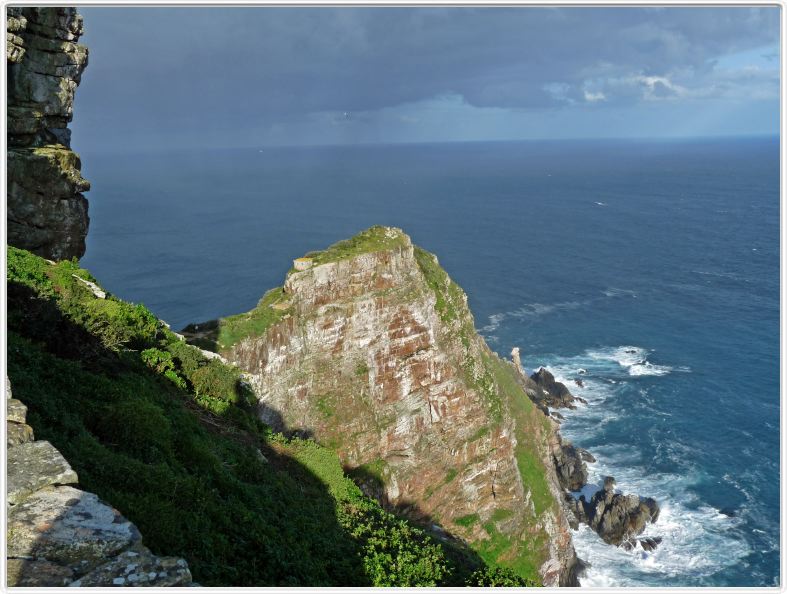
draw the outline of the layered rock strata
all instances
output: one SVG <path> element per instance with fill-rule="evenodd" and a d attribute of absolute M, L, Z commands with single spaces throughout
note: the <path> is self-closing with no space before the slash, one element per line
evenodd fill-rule
<path fill-rule="evenodd" d="M 87 48 L 77 42 L 83 31 L 82 17 L 72 8 L 7 7 L 7 79 L 8 83 L 7 140 L 7 239 L 9 243 L 47 258 L 59 260 L 83 256 L 89 220 L 87 201 L 82 194 L 91 186 L 80 174 L 81 165 L 78 155 L 70 150 L 70 131 L 67 124 L 72 120 L 74 94 L 88 59 Z"/>
<path fill-rule="evenodd" d="M 516 566 L 518 559 L 536 559 L 544 585 L 577 583 L 571 571 L 576 561 L 567 520 L 559 504 L 560 489 L 547 446 L 552 429 L 519 389 L 509 365 L 498 358 L 476 333 L 464 293 L 447 277 L 434 256 L 415 247 L 404 233 L 394 228 L 373 228 L 348 243 L 376 242 L 387 246 L 354 252 L 345 246 L 312 255 L 312 267 L 291 271 L 274 301 L 266 297 L 259 307 L 270 307 L 280 318 L 265 330 L 224 345 L 217 339 L 220 354 L 246 371 L 259 400 L 259 417 L 278 429 L 303 432 L 336 449 L 349 470 L 368 491 L 389 506 L 418 521 L 466 540 L 480 551 L 507 542 L 497 561 Z M 222 323 L 186 328 L 193 331 L 219 327 Z"/>
<path fill-rule="evenodd" d="M 6 378 L 8 471 L 7 480 L 7 587 L 90 586 L 185 586 L 191 584 L 191 575 L 185 560 L 173 557 L 157 557 L 144 546 L 138 529 L 116 510 L 94 495 L 71 486 L 78 483 L 77 475 L 60 453 L 48 441 L 34 441 L 33 429 L 26 423 L 26 406 L 12 396 L 10 381 Z"/>

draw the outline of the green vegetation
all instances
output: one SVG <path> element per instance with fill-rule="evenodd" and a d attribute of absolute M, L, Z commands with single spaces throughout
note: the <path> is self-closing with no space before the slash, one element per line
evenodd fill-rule
<path fill-rule="evenodd" d="M 196 581 L 207 586 L 462 585 L 481 564 L 451 546 L 443 545 L 365 496 L 343 472 L 336 454 L 312 442 L 275 435 L 252 414 L 250 395 L 237 369 L 209 359 L 171 333 L 143 306 L 126 303 L 111 296 L 101 300 L 72 276 L 95 280 L 74 262 L 51 264 L 27 252 L 8 247 L 8 370 L 15 394 L 29 407 L 28 418 L 38 438 L 51 441 L 78 471 L 81 486 L 113 504 L 140 528 L 147 545 L 157 553 L 186 557 Z M 382 475 L 383 467 L 371 464 L 365 471 Z"/>
<path fill-rule="evenodd" d="M 509 509 L 502 508 L 498 508 L 493 511 L 492 517 L 492 521 L 497 522 L 501 521 L 513 515 L 513 511 Z"/>
<path fill-rule="evenodd" d="M 279 287 L 267 291 L 255 308 L 250 311 L 242 313 L 197 325 L 191 324 L 184 329 L 184 333 L 188 336 L 190 342 L 203 348 L 217 352 L 222 352 L 246 338 L 252 336 L 262 336 L 273 325 L 284 317 L 289 311 L 289 306 L 283 288 Z"/>
<path fill-rule="evenodd" d="M 428 285 L 435 295 L 436 301 L 435 307 L 440 317 L 443 322 L 450 322 L 460 319 L 460 314 L 465 306 L 464 294 L 460 287 L 450 279 L 448 275 L 439 264 L 435 256 L 422 248 L 415 246 L 414 251 L 416 261 L 424 276 Z"/>
<path fill-rule="evenodd" d="M 455 524 L 462 526 L 466 528 L 469 528 L 476 524 L 480 521 L 479 515 L 475 513 L 470 514 L 466 515 L 456 518 L 454 521 Z"/>
<path fill-rule="evenodd" d="M 493 568 L 487 567 L 476 571 L 470 576 L 466 582 L 466 586 L 481 587 L 534 587 L 540 585 L 536 582 L 529 579 L 523 578 L 508 568 L 497 567 Z"/>
<path fill-rule="evenodd" d="M 309 252 L 306 257 L 312 258 L 314 266 L 351 258 L 361 254 L 389 250 L 404 246 L 406 242 L 406 236 L 398 230 L 392 231 L 382 226 L 373 226 L 349 239 L 338 242 L 321 251 Z"/>
<path fill-rule="evenodd" d="M 540 514 L 556 505 L 546 482 L 546 470 L 538 451 L 538 444 L 534 443 L 536 424 L 540 424 L 541 434 L 547 435 L 546 419 L 537 411 L 516 380 L 514 369 L 482 345 L 473 349 L 476 334 L 471 318 L 466 312 L 466 301 L 462 289 L 453 282 L 432 254 L 415 246 L 415 257 L 430 289 L 434 292 L 436 300 L 435 307 L 443 322 L 452 323 L 449 328 L 464 345 L 463 375 L 466 383 L 484 396 L 491 425 L 480 428 L 470 441 L 474 441 L 488 434 L 508 416 L 515 417 L 517 444 L 515 453 L 521 477 L 526 488 L 530 491 L 536 514 Z M 538 568 L 545 552 L 544 543 L 536 539 L 526 542 L 516 542 L 497 531 L 493 523 L 503 518 L 493 516 L 493 521 L 485 526 L 491 538 L 481 543 L 479 552 L 486 563 L 493 567 L 501 563 L 532 580 L 538 581 Z"/>

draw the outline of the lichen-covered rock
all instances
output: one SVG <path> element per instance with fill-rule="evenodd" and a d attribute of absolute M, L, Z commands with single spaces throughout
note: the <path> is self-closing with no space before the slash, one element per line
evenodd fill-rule
<path fill-rule="evenodd" d="M 38 587 L 67 586 L 73 581 L 73 571 L 69 568 L 46 560 L 30 559 L 18 559 L 12 558 L 7 560 L 7 587 Z"/>
<path fill-rule="evenodd" d="M 32 427 L 23 423 L 7 422 L 7 444 L 8 448 L 33 441 L 34 437 L 34 433 Z"/>
<path fill-rule="evenodd" d="M 18 445 L 8 450 L 7 459 L 7 502 L 16 506 L 37 490 L 48 485 L 59 485 L 74 484 L 78 482 L 77 474 L 59 452 L 48 441 L 37 441 Z"/>
<path fill-rule="evenodd" d="M 136 544 L 133 548 L 122 553 L 70 584 L 71 587 L 146 586 L 162 587 L 169 586 L 185 586 L 191 584 L 191 574 L 185 560 L 174 557 L 158 557 L 152 554 L 146 547 Z"/>
<path fill-rule="evenodd" d="M 245 371 L 259 399 L 260 418 L 278 428 L 309 434 L 335 449 L 361 485 L 370 494 L 417 521 L 432 524 L 480 546 L 490 538 L 490 529 L 512 544 L 500 562 L 515 561 L 521 554 L 539 565 L 545 586 L 569 582 L 569 568 L 575 560 L 568 523 L 554 497 L 559 489 L 546 445 L 551 426 L 532 406 L 521 412 L 519 425 L 508 406 L 524 406 L 525 395 L 519 391 L 508 364 L 497 357 L 476 333 L 464 293 L 447 277 L 434 256 L 416 248 L 400 229 L 372 228 L 340 246 L 312 255 L 312 267 L 289 273 L 278 302 L 272 304 L 282 317 L 262 335 L 248 336 L 220 350 L 221 354 Z M 524 480 L 518 460 L 527 461 L 531 474 L 553 477 L 556 491 L 547 486 L 548 477 L 536 482 Z M 515 389 L 515 404 L 502 391 Z M 373 245 L 367 249 L 357 249 L 364 240 Z"/>
<path fill-rule="evenodd" d="M 7 401 L 7 421 L 11 421 L 17 423 L 25 423 L 26 419 L 27 407 L 20 401 L 10 397 Z"/>
<path fill-rule="evenodd" d="M 11 63 L 18 63 L 24 55 L 25 51 L 21 35 L 27 25 L 27 21 L 22 13 L 23 9 L 20 7 L 7 7 L 7 61 Z"/>
<path fill-rule="evenodd" d="M 68 486 L 42 488 L 21 503 L 11 508 L 8 514 L 7 533 L 7 553 L 8 557 L 40 558 L 69 567 L 77 575 L 82 575 L 104 563 L 111 557 L 138 542 L 141 538 L 138 530 L 116 510 L 102 502 L 95 494 L 84 492 Z"/>
<path fill-rule="evenodd" d="M 8 145 L 7 166 L 8 194 L 8 243 L 52 259 L 81 257 L 85 249 L 84 239 L 88 229 L 87 202 L 82 194 L 90 185 L 81 177 L 79 157 L 70 150 L 70 132 L 67 126 L 72 117 L 74 94 L 88 59 L 87 48 L 77 43 L 82 31 L 82 19 L 74 8 L 62 7 L 9 8 L 7 16 L 8 107 L 7 112 Z"/>

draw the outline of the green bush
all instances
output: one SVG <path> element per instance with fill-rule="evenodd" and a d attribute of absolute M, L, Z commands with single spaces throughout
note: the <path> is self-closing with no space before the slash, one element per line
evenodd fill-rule
<path fill-rule="evenodd" d="M 465 585 L 472 587 L 534 587 L 540 585 L 530 580 L 520 576 L 510 569 L 502 567 L 485 567 L 474 572 L 467 580 Z"/>

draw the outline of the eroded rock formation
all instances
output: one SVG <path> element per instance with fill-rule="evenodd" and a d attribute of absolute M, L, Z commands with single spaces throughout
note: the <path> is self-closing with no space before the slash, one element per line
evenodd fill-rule
<path fill-rule="evenodd" d="M 8 243 L 51 259 L 64 259 L 83 256 L 89 220 L 87 202 L 82 193 L 89 189 L 89 184 L 81 175 L 80 159 L 70 148 L 70 131 L 67 127 L 72 118 L 74 94 L 88 59 L 87 48 L 77 42 L 83 31 L 82 18 L 74 8 L 63 7 L 49 8 L 7 7 L 8 116 L 7 195 L 7 235 Z"/>
<path fill-rule="evenodd" d="M 7 483 L 7 501 L 9 505 L 7 527 L 7 586 L 45 587 L 50 586 L 126 586 L 141 585 L 158 586 L 191 585 L 191 575 L 185 560 L 173 557 L 158 557 L 143 545 L 139 530 L 115 509 L 100 500 L 95 494 L 86 492 L 72 486 L 78 483 L 77 475 L 60 453 L 48 441 L 34 441 L 33 429 L 26 423 L 26 406 L 12 396 L 10 381 L 6 378 L 8 470 Z"/>
<path fill-rule="evenodd" d="M 615 482 L 613 477 L 605 477 L 603 487 L 594 493 L 589 502 L 583 494 L 577 498 L 569 492 L 576 493 L 588 484 L 588 472 L 586 462 L 596 462 L 591 453 L 562 439 L 558 431 L 553 431 L 549 446 L 562 493 L 561 503 L 572 527 L 576 529 L 579 523 L 588 524 L 606 543 L 631 550 L 639 545 L 646 551 L 654 550 L 663 540 L 659 537 L 649 537 L 637 538 L 645 529 L 648 523 L 655 523 L 659 515 L 659 505 L 653 498 L 615 492 Z M 517 373 L 517 378 L 524 391 L 534 403 L 552 422 L 559 423 L 563 417 L 549 407 L 576 409 L 575 402 L 587 403 L 584 399 L 573 396 L 564 384 L 555 380 L 553 374 L 543 367 L 528 377 L 521 363 L 519 349 L 515 347 L 512 351 L 512 364 Z M 582 386 L 581 381 L 577 381 L 578 386 Z"/>
<path fill-rule="evenodd" d="M 367 240 L 395 245 L 389 248 L 350 254 L 324 263 L 318 255 L 309 269 L 291 271 L 278 299 L 268 306 L 285 315 L 260 335 L 252 335 L 230 345 L 219 345 L 220 353 L 246 371 L 259 399 L 260 418 L 279 429 L 301 431 L 336 449 L 344 463 L 368 490 L 388 505 L 427 525 L 435 525 L 483 549 L 495 539 L 508 543 L 499 561 L 515 564 L 519 558 L 537 559 L 545 585 L 577 583 L 571 570 L 576 561 L 568 523 L 558 501 L 562 493 L 546 446 L 553 427 L 531 404 L 516 384 L 510 364 L 499 359 L 476 333 L 464 293 L 447 277 L 434 256 L 413 246 L 408 236 L 394 228 L 371 228 Z"/>

